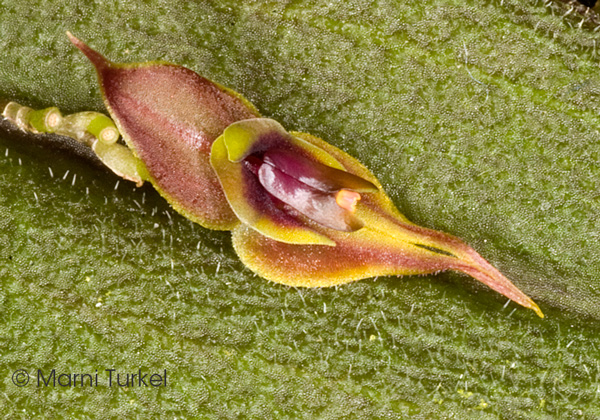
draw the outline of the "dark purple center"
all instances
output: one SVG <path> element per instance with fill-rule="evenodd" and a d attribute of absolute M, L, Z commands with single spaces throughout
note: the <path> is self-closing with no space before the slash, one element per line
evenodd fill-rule
<path fill-rule="evenodd" d="M 256 153 L 244 158 L 244 165 L 257 177 L 260 184 L 271 196 L 281 201 L 322 226 L 342 231 L 353 231 L 359 229 L 363 226 L 362 222 L 347 209 L 340 206 L 336 201 L 336 194 L 343 189 L 370 189 L 374 187 L 370 182 L 344 171 L 330 167 L 302 156 L 290 150 L 272 149 L 262 153 Z"/>

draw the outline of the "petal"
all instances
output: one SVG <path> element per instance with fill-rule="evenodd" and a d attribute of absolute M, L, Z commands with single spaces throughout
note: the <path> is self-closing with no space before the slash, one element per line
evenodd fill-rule
<path fill-rule="evenodd" d="M 283 150 L 313 162 L 316 162 L 329 167 L 345 171 L 344 166 L 334 157 L 322 148 L 289 133 L 277 121 L 267 118 L 254 118 L 236 122 L 227 127 L 222 134 L 230 162 L 239 162 L 253 154 L 262 155 L 271 150 Z"/>
<path fill-rule="evenodd" d="M 364 179 L 343 170 L 337 169 L 308 159 L 286 150 L 268 150 L 262 159 L 266 162 L 270 164 L 286 174 L 309 186 L 325 192 L 332 192 L 347 189 L 359 192 L 376 192 L 378 189 L 374 184 Z"/>
<path fill-rule="evenodd" d="M 309 243 L 334 245 L 325 235 L 316 233 L 300 215 L 302 214 L 315 221 L 329 227 L 346 231 L 358 230 L 364 224 L 349 211 L 336 204 L 334 194 L 328 197 L 312 187 L 311 183 L 326 191 L 333 189 L 338 190 L 345 187 L 376 192 L 378 187 L 368 180 L 347 172 L 338 160 L 318 146 L 290 134 L 276 121 L 264 117 L 236 122 L 226 128 L 222 135 L 212 146 L 211 163 L 220 181 L 230 206 L 240 220 L 268 237 L 287 243 L 305 244 Z M 280 163 L 293 176 L 272 169 L 271 165 L 256 168 L 256 174 L 242 164 L 251 156 L 263 156 L 267 163 Z M 304 184 L 295 178 L 302 178 L 301 169 L 307 170 L 304 178 L 309 184 Z M 286 203 L 301 214 L 294 213 L 289 207 L 284 209 L 281 202 Z M 263 185 L 256 180 L 257 175 L 262 178 Z M 316 178 L 330 176 L 332 180 Z M 298 236 L 293 236 L 292 231 L 299 232 Z M 272 194 L 265 192 L 263 187 Z"/>
<path fill-rule="evenodd" d="M 238 120 L 257 117 L 258 113 L 250 103 L 237 94 L 182 67 L 166 63 L 114 64 L 76 38 L 69 34 L 71 40 L 90 60 L 97 70 L 101 89 L 107 108 L 128 145 L 145 165 L 145 176 L 178 212 L 206 227 L 216 229 L 231 229 L 239 222 L 226 201 L 217 178 L 210 165 L 209 158 L 212 143 L 229 125 Z"/>
<path fill-rule="evenodd" d="M 258 154 L 273 148 L 285 148 L 290 147 L 291 136 L 277 121 L 266 118 L 256 118 L 237 122 L 227 127 L 223 133 L 224 143 L 227 149 L 228 159 L 232 162 L 239 162 L 252 154 Z"/>
<path fill-rule="evenodd" d="M 289 209 L 285 210 L 283 203 L 273 197 L 263 188 L 254 172 L 245 161 L 237 163 L 230 161 L 225 143 L 225 136 L 221 136 L 213 143 L 211 155 L 211 163 L 220 181 L 227 200 L 238 218 L 245 224 L 256 230 L 266 237 L 287 243 L 296 244 L 305 244 L 336 245 L 328 237 L 317 232 L 303 223 Z"/>
<path fill-rule="evenodd" d="M 228 127 L 223 134 L 229 158 L 233 162 L 239 162 L 251 154 L 264 154 L 264 160 L 274 165 L 282 171 L 306 184 L 323 191 L 335 191 L 344 188 L 362 192 L 377 191 L 377 187 L 369 181 L 345 171 L 338 161 L 320 148 L 315 148 L 312 144 L 294 136 L 287 132 L 277 121 L 265 118 L 258 118 L 237 122 Z"/>
<path fill-rule="evenodd" d="M 348 172 L 368 181 L 377 187 L 378 191 L 383 191 L 381 185 L 375 176 L 363 165 L 357 160 L 338 148 L 311 134 L 299 132 L 290 132 L 294 137 L 309 143 L 322 150 L 338 162 L 341 168 Z M 392 202 L 384 192 L 380 194 L 366 194 L 362 196 L 362 200 L 371 202 L 385 214 L 391 216 L 409 224 L 412 224 L 407 218 L 398 211 Z"/>

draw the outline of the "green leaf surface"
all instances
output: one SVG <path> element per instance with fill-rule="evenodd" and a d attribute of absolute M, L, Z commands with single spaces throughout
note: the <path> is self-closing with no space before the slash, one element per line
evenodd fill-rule
<path fill-rule="evenodd" d="M 600 418 L 600 220 L 600 83 L 597 46 L 600 34 L 567 4 L 537 1 L 356 1 L 198 2 L 134 1 L 92 2 L 31 0 L 26 2 L 4 2 L 0 10 L 0 96 L 35 107 L 58 106 L 64 113 L 103 109 L 93 68 L 63 35 L 67 29 L 116 62 L 163 60 L 184 65 L 246 96 L 267 117 L 280 121 L 287 129 L 314 133 L 358 158 L 377 176 L 399 209 L 413 222 L 463 238 L 538 303 L 548 318 L 542 320 L 464 276 L 450 273 L 426 277 L 380 278 L 329 289 L 292 289 L 257 278 L 238 261 L 228 233 L 208 231 L 176 214 L 149 185 L 137 189 L 54 139 L 25 136 L 5 125 L 0 135 L 0 415 L 8 419 L 225 418 L 350 418 L 497 419 Z M 107 387 L 105 368 L 124 373 L 168 371 L 167 387 Z M 35 372 L 100 373 L 99 387 L 36 387 Z M 28 386 L 15 387 L 10 376 L 19 368 L 33 374 Z"/>

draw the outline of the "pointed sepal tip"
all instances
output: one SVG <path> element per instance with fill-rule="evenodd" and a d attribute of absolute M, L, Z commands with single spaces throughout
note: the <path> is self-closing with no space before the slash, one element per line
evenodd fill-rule
<path fill-rule="evenodd" d="M 82 41 L 73 35 L 70 31 L 66 31 L 66 35 L 67 35 L 71 43 L 79 49 L 92 63 L 95 67 L 99 70 L 109 65 L 110 63 L 105 57 L 90 47 Z"/>

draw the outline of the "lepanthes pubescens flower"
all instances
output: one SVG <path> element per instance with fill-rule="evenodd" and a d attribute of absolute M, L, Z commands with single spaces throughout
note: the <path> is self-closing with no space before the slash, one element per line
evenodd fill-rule
<path fill-rule="evenodd" d="M 237 93 L 180 66 L 159 62 L 132 64 L 114 64 L 73 36 L 68 34 L 73 44 L 81 50 L 95 66 L 105 104 L 126 144 L 97 140 L 100 126 L 88 131 L 89 122 L 71 123 L 77 130 L 62 129 L 63 134 L 82 137 L 81 133 L 93 135 L 88 143 L 105 163 L 118 175 L 138 183 L 149 181 L 179 213 L 207 228 L 232 231 L 234 248 L 245 265 L 264 278 L 283 284 L 304 287 L 331 286 L 373 276 L 425 274 L 451 270 L 466 273 L 507 297 L 544 317 L 537 305 L 475 251 L 459 239 L 448 234 L 417 226 L 406 219 L 394 206 L 373 174 L 354 158 L 323 140 L 305 133 L 289 132 L 276 121 L 261 117 L 255 107 Z M 37 113 L 35 126 L 24 115 L 20 120 L 15 109 L 4 114 L 24 128 L 45 129 Z M 53 131 L 62 132 L 56 122 Z"/>

